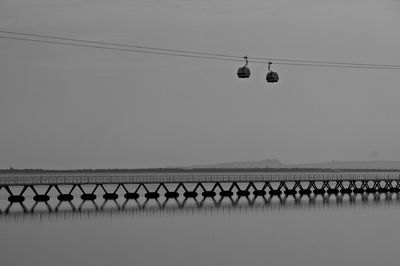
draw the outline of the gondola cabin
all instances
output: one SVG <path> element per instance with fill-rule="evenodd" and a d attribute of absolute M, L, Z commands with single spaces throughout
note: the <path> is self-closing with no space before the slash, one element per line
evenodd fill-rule
<path fill-rule="evenodd" d="M 273 72 L 271 71 L 267 73 L 266 77 L 266 81 L 269 83 L 275 83 L 279 81 L 279 77 L 277 72 Z"/>
<path fill-rule="evenodd" d="M 248 67 L 244 66 L 242 67 L 240 67 L 237 72 L 238 79 L 239 78 L 249 78 L 250 76 L 250 69 Z"/>
<path fill-rule="evenodd" d="M 266 81 L 269 83 L 275 83 L 279 81 L 279 76 L 277 72 L 275 72 L 271 71 L 270 67 L 271 67 L 272 62 L 269 62 L 268 65 L 268 72 L 266 76 Z"/>
<path fill-rule="evenodd" d="M 237 72 L 238 79 L 239 78 L 249 78 L 250 76 L 250 69 L 247 67 L 248 63 L 248 57 L 246 56 L 244 57 L 245 61 L 245 65 L 244 66 L 239 68 Z"/>

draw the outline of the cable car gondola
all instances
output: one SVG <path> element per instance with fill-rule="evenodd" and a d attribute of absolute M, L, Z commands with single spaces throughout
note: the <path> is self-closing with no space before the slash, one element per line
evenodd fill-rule
<path fill-rule="evenodd" d="M 275 83 L 279 81 L 279 76 L 277 72 L 274 72 L 270 70 L 270 66 L 272 63 L 273 62 L 269 62 L 268 65 L 268 71 L 269 71 L 266 76 L 266 81 L 269 83 Z"/>
<path fill-rule="evenodd" d="M 246 61 L 245 65 L 244 66 L 239 68 L 237 72 L 238 79 L 239 78 L 249 78 L 250 76 L 250 69 L 247 67 L 248 63 L 248 59 L 246 55 L 244 58 Z"/>

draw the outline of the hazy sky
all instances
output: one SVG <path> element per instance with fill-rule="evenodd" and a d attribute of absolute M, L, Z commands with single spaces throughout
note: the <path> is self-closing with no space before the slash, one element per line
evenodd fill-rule
<path fill-rule="evenodd" d="M 278 84 L 270 85 L 265 82 L 266 65 L 251 65 L 252 77 L 248 80 L 237 80 L 236 72 L 241 63 L 200 60 L 52 45 L 0 39 L 0 167 L 71 168 L 154 167 L 275 158 L 287 163 L 315 162 L 333 160 L 366 160 L 371 159 L 400 160 L 400 101 L 399 70 L 358 70 L 272 66 L 282 77 Z M 296 59 L 350 61 L 363 63 L 400 64 L 400 1 L 394 0 L 269 0 L 114 0 L 0 0 L 0 30 L 6 30 L 175 49 L 202 51 L 257 57 L 278 57 Z"/>

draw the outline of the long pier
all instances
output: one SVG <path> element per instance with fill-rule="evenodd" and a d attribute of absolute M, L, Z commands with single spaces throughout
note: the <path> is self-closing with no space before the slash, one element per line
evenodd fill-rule
<path fill-rule="evenodd" d="M 77 197 L 84 201 L 93 201 L 100 195 L 106 200 L 115 200 L 123 196 L 126 200 L 149 199 L 203 198 L 226 197 L 242 197 L 289 196 L 347 194 L 400 193 L 400 173 L 378 173 L 284 173 L 262 174 L 183 174 L 103 176 L 69 176 L 65 175 L 51 176 L 18 176 L 0 177 L 0 194 L 5 193 L 9 202 L 14 203 L 22 203 L 30 196 L 36 202 L 46 202 L 50 200 L 51 196 L 55 195 L 60 202 L 73 200 Z"/>

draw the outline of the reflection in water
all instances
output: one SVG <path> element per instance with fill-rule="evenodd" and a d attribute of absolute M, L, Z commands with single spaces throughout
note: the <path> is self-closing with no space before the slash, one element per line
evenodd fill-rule
<path fill-rule="evenodd" d="M 36 202 L 29 206 L 25 203 L 8 203 L 4 208 L 0 207 L 0 221 L 11 222 L 37 219 L 44 220 L 65 220 L 77 218 L 80 219 L 85 218 L 121 215 L 146 216 L 167 215 L 173 215 L 189 213 L 199 213 L 203 214 L 220 212 L 229 213 L 255 210 L 256 211 L 269 211 L 267 212 L 309 209 L 327 209 L 347 207 L 354 207 L 358 208 L 365 207 L 400 206 L 400 194 L 382 193 L 383 194 L 355 194 L 345 195 L 339 194 L 335 195 L 313 196 L 289 196 L 281 197 L 277 196 L 269 197 L 208 197 L 199 199 L 195 198 L 187 198 L 165 199 L 161 201 L 157 199 L 148 199 L 142 202 L 135 199 L 126 200 L 122 202 L 117 200 L 83 201 L 79 203 L 75 203 L 71 201 Z"/>

